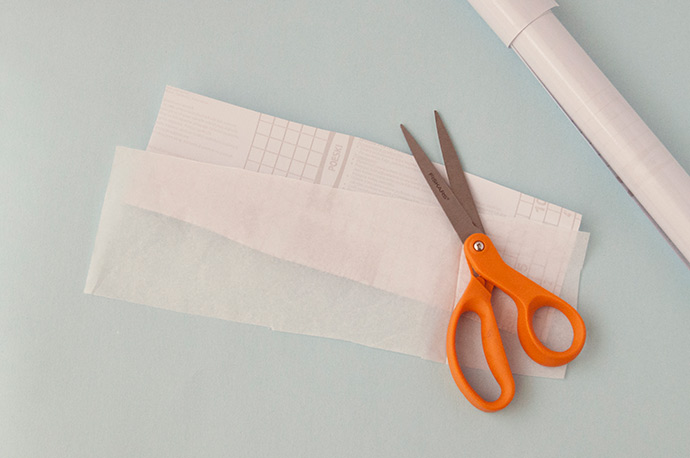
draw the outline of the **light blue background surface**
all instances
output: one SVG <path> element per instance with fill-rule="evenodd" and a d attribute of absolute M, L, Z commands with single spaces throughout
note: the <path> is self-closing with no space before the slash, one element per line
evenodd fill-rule
<path fill-rule="evenodd" d="M 0 457 L 435 456 L 688 456 L 690 413 L 690 272 L 515 55 L 509 51 L 464 0 L 294 1 L 117 1 L 95 6 L 83 1 L 6 1 L 0 20 Z M 397 124 L 407 122 L 425 144 L 435 141 L 431 111 L 438 108 L 450 127 L 468 171 L 583 213 L 583 229 L 593 234 L 581 281 L 580 308 L 589 330 L 588 342 L 563 381 L 517 377 L 517 395 L 510 407 L 495 415 L 477 412 L 460 395 L 443 365 L 343 342 L 272 332 L 263 328 L 174 313 L 82 294 L 115 145 L 145 149 L 166 84 L 304 123 L 359 136 L 399 149 L 406 149 Z M 690 171 L 690 26 L 690 3 L 684 0 L 562 0 L 556 14 L 686 169 Z"/>

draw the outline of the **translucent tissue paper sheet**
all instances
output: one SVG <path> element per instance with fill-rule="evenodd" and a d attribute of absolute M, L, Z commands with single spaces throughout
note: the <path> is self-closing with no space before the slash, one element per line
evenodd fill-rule
<path fill-rule="evenodd" d="M 116 153 L 111 184 L 121 191 L 118 197 L 126 204 L 165 215 L 212 231 L 229 239 L 266 254 L 365 284 L 440 308 L 448 308 L 454 297 L 461 250 L 461 244 L 440 208 L 407 201 L 344 191 L 282 178 L 141 151 L 119 148 Z"/>
<path fill-rule="evenodd" d="M 85 292 L 97 295 L 189 314 L 263 326 L 280 331 L 338 339 L 416 356 L 439 362 L 444 361 L 445 353 L 443 337 L 448 318 L 446 311 L 356 282 L 264 254 L 205 229 L 149 211 L 111 201 L 104 210 L 99 240 L 95 250 Z"/>
<path fill-rule="evenodd" d="M 445 330 L 459 287 L 460 244 L 439 208 L 404 200 L 328 188 L 294 180 L 119 147 L 115 157 L 85 292 L 178 311 L 265 326 L 278 330 L 340 339 L 443 362 Z M 586 234 L 540 225 L 525 219 L 487 218 L 487 227 L 494 241 L 534 233 L 537 241 L 554 240 L 558 250 L 569 251 L 561 295 L 575 305 L 576 299 L 565 296 L 576 291 L 586 243 Z M 512 358 L 514 373 L 562 378 L 565 368 L 543 368 L 522 357 L 516 336 L 507 330 L 503 335 Z M 570 332 L 549 320 L 536 326 L 549 343 Z M 472 367 L 483 367 L 483 358 L 463 362 Z"/>

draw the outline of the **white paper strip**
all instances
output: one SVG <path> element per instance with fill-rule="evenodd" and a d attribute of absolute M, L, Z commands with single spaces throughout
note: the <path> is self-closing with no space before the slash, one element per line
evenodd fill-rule
<path fill-rule="evenodd" d="M 433 206 L 438 205 L 411 155 L 361 138 L 309 126 L 245 108 L 180 89 L 167 86 L 148 146 L 147 151 L 180 157 L 211 164 L 241 168 L 263 174 L 274 175 L 336 188 L 404 199 Z M 575 231 L 579 229 L 581 218 L 580 214 L 470 174 L 465 173 L 480 213 L 498 216 L 524 218 L 541 223 Z M 440 172 L 445 175 L 445 170 L 439 165 Z"/>

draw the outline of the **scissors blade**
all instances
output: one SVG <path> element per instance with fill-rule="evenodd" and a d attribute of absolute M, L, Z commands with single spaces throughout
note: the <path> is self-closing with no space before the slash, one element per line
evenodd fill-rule
<path fill-rule="evenodd" d="M 437 130 L 439 141 L 446 170 L 451 188 L 455 196 L 469 215 L 474 225 L 482 232 L 485 232 L 473 198 L 457 153 L 445 126 L 438 112 L 434 111 Z"/>
<path fill-rule="evenodd" d="M 401 123 L 401 128 L 410 149 L 424 177 L 460 239 L 464 242 L 466 238 L 475 233 L 484 231 L 474 225 L 469 214 L 455 196 L 450 187 L 439 173 L 424 151 L 406 128 Z"/>

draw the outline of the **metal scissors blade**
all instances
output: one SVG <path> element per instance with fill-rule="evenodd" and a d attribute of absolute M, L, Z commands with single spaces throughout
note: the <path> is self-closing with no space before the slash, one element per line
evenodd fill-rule
<path fill-rule="evenodd" d="M 458 198 L 455 189 L 451 187 L 439 173 L 424 151 L 407 129 L 401 123 L 401 128 L 410 149 L 423 175 L 459 237 L 464 242 L 466 238 L 475 233 L 484 233 L 478 214 L 476 215 L 479 225 L 475 224 L 470 213 Z M 458 192 L 462 199 L 469 199 L 467 204 L 476 214 L 476 209 L 456 154 L 454 154 L 457 163 L 452 165 L 450 170 L 446 169 L 449 175 L 458 173 L 455 169 L 459 168 L 460 178 L 453 178 L 454 182 L 463 182 L 459 187 L 466 189 L 466 193 L 462 190 Z M 453 145 L 441 121 L 439 129 L 445 132 L 445 139 L 440 138 L 444 157 L 448 154 L 448 144 Z"/>
<path fill-rule="evenodd" d="M 446 170 L 451 188 L 456 197 L 470 217 L 474 225 L 478 228 L 481 233 L 485 232 L 473 198 L 457 153 L 446 128 L 438 112 L 434 111 L 438 137 Z"/>

